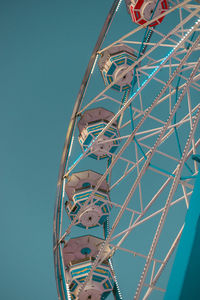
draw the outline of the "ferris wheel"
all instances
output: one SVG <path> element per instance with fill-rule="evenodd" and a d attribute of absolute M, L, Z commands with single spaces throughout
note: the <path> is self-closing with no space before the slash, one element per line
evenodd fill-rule
<path fill-rule="evenodd" d="M 121 299 L 163 299 L 165 294 L 175 254 L 184 226 L 185 219 L 198 170 L 197 160 L 191 159 L 200 152 L 200 103 L 198 94 L 200 90 L 200 6 L 197 1 L 183 0 L 115 0 L 108 14 L 92 54 L 77 97 L 67 133 L 60 168 L 54 217 L 54 259 L 58 296 L 62 300 L 78 299 L 82 300 Z"/>

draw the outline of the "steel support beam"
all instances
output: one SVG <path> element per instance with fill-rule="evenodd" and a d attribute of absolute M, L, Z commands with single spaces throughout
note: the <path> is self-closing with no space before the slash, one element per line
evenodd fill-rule
<path fill-rule="evenodd" d="M 180 241 L 174 263 L 165 296 L 164 300 L 179 300 L 198 299 L 200 294 L 199 274 L 200 266 L 200 170 L 196 179 L 195 185 L 191 199 L 189 209 L 186 216 L 185 225 Z"/>

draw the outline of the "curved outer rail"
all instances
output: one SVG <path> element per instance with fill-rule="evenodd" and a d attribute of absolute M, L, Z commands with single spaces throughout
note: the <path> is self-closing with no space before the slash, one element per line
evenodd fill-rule
<path fill-rule="evenodd" d="M 56 200 L 54 212 L 53 233 L 53 247 L 54 249 L 60 239 L 61 229 L 61 218 L 62 210 L 61 212 L 62 204 L 62 196 L 63 178 L 65 169 L 65 165 L 67 160 L 70 147 L 76 119 L 77 115 L 85 90 L 87 86 L 96 57 L 97 53 L 101 46 L 114 17 L 118 6 L 121 0 L 115 0 L 109 12 L 99 36 L 91 56 L 84 76 L 81 85 L 74 107 L 70 121 L 66 137 L 62 156 L 59 171 Z M 56 249 L 54 253 L 54 264 L 56 281 L 58 294 L 58 298 L 65 300 L 69 299 L 67 295 L 68 293 L 66 288 L 64 271 L 63 267 L 61 248 L 60 244 Z"/>

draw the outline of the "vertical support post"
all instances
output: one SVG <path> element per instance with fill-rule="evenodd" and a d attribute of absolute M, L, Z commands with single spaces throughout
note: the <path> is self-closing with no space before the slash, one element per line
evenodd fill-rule
<path fill-rule="evenodd" d="M 195 182 L 194 189 L 191 197 L 189 209 L 186 216 L 185 224 L 178 248 L 167 289 L 164 300 L 180 300 L 197 299 L 200 294 L 199 274 L 200 266 L 200 168 Z M 200 162 L 200 155 L 194 155 L 193 159 Z"/>

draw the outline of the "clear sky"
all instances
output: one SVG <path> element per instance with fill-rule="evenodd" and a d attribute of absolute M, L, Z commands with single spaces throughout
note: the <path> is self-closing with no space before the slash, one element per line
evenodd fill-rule
<path fill-rule="evenodd" d="M 38 0 L 0 0 L 0 101 L 1 105 L 0 114 L 1 148 L 0 164 L 1 176 L 0 194 L 1 198 L 0 220 L 1 232 L 1 262 L 0 275 L 1 286 L 0 299 L 5 300 L 24 300 L 41 299 L 56 300 L 57 296 L 54 274 L 52 248 L 52 235 L 53 217 L 58 171 L 64 142 L 70 116 L 77 93 L 91 53 L 104 20 L 113 0 L 96 1 Z"/>
<path fill-rule="evenodd" d="M 1 153 L 0 159 L 1 181 L 0 189 L 1 201 L 0 217 L 1 239 L 1 245 L 0 249 L 1 259 L 0 275 L 1 285 L 0 299 L 11 300 L 53 300 L 57 299 L 57 293 L 54 275 L 52 242 L 53 218 L 58 172 L 65 137 L 75 100 L 90 56 L 106 16 L 112 4 L 113 0 L 96 1 L 92 0 L 79 1 L 55 0 L 0 0 L 0 109 Z"/>

